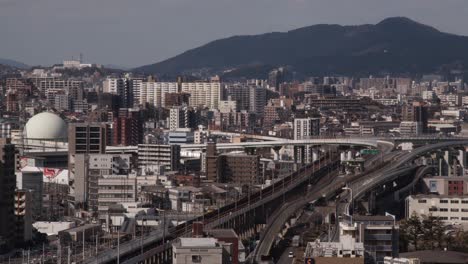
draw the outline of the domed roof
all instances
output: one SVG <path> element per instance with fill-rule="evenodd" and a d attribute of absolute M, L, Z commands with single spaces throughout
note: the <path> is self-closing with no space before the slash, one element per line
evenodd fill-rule
<path fill-rule="evenodd" d="M 24 129 L 25 137 L 29 139 L 41 139 L 50 140 L 67 139 L 67 125 L 64 120 L 57 115 L 49 112 L 44 112 L 36 115 L 29 119 Z"/>

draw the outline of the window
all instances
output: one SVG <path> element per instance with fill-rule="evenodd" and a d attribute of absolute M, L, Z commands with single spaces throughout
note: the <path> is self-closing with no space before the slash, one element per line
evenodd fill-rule
<path fill-rule="evenodd" d="M 461 220 L 468 221 L 468 217 L 462 217 Z"/>
<path fill-rule="evenodd" d="M 450 217 L 450 220 L 459 220 L 459 217 Z"/>
<path fill-rule="evenodd" d="M 468 204 L 468 200 L 462 200 L 463 205 L 464 204 Z"/>
<path fill-rule="evenodd" d="M 453 212 L 459 212 L 459 209 L 455 208 L 451 208 L 450 211 Z"/>
<path fill-rule="evenodd" d="M 458 204 L 459 202 L 459 200 L 451 200 L 450 203 L 454 204 Z"/>
<path fill-rule="evenodd" d="M 424 200 L 418 200 L 418 203 L 426 203 L 428 201 Z"/>
<path fill-rule="evenodd" d="M 468 209 L 464 208 L 460 210 L 463 212 L 468 212 Z"/>
<path fill-rule="evenodd" d="M 448 209 L 446 208 L 440 208 L 440 212 L 448 212 Z"/>
<path fill-rule="evenodd" d="M 435 192 L 433 193 L 437 192 L 437 181 L 433 180 L 432 179 L 429 183 L 430 188 L 430 192 Z"/>
<path fill-rule="evenodd" d="M 440 200 L 440 203 L 448 203 L 448 200 Z"/>
<path fill-rule="evenodd" d="M 201 257 L 200 255 L 192 255 L 192 262 L 195 263 L 201 263 L 202 258 Z"/>

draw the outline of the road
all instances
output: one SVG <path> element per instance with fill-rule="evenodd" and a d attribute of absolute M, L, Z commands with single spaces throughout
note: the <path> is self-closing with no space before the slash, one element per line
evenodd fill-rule
<path fill-rule="evenodd" d="M 294 259 L 289 257 L 289 252 L 294 252 L 294 248 L 292 247 L 286 247 L 284 251 L 280 258 L 276 263 L 279 264 L 291 264 L 293 260 Z"/>

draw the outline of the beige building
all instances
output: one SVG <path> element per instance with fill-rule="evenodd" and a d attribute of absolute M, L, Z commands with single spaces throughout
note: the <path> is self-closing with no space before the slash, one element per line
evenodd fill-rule
<path fill-rule="evenodd" d="M 218 241 L 217 239 L 213 238 L 180 238 L 173 243 L 173 260 L 173 264 L 196 264 L 200 263 L 207 264 L 226 264 L 231 263 L 232 244 Z"/>
<path fill-rule="evenodd" d="M 432 215 L 438 217 L 447 224 L 460 224 L 468 226 L 468 196 L 464 195 L 462 196 L 448 195 L 413 195 L 406 198 L 406 218 L 410 217 L 414 212 L 419 216 L 425 216 Z"/>

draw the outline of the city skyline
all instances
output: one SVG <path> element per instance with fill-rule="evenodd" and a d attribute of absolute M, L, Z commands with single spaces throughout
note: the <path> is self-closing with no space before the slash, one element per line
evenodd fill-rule
<path fill-rule="evenodd" d="M 43 0 L 35 2 L 2 0 L 0 4 L 0 24 L 8 26 L 0 28 L 0 33 L 4 38 L 0 52 L 0 58 L 11 59 L 31 65 L 51 65 L 73 57 L 77 58 L 82 52 L 86 62 L 132 67 L 158 62 L 214 40 L 235 35 L 257 34 L 275 31 L 285 31 L 315 24 L 338 24 L 343 25 L 374 24 L 388 17 L 403 16 L 434 27 L 442 31 L 462 35 L 468 35 L 468 30 L 463 25 L 467 23 L 468 2 L 455 0 L 441 2 L 436 0 L 424 1 L 394 1 L 390 2 L 363 0 L 349 2 L 336 0 L 330 1 L 262 1 L 244 2 L 202 0 L 196 2 L 183 0 L 169 1 L 152 1 L 142 0 L 138 2 L 112 1 L 104 0 L 97 3 L 90 1 L 75 3 L 69 1 Z M 208 13 L 211 15 L 193 15 Z"/>

